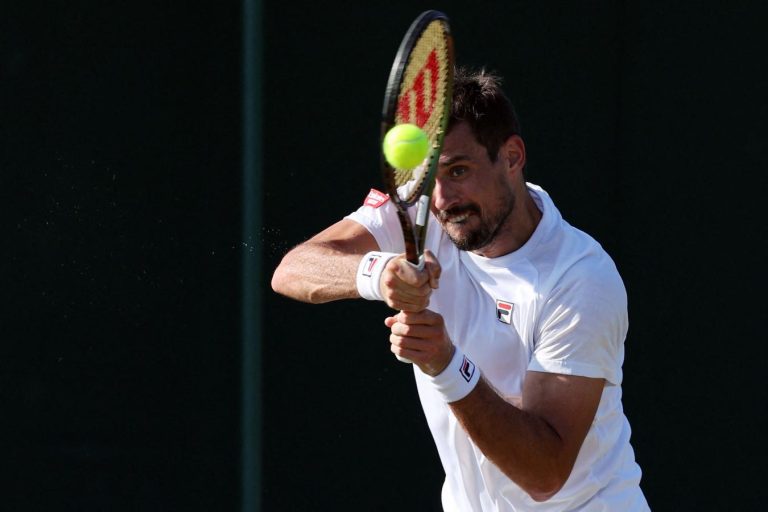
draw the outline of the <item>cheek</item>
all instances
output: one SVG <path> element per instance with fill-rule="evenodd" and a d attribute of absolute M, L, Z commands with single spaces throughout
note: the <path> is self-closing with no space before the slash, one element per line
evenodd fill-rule
<path fill-rule="evenodd" d="M 463 194 L 461 187 L 454 183 L 446 183 L 443 181 L 437 181 L 432 192 L 431 201 L 431 205 L 432 211 L 444 210 L 456 204 L 461 202 L 461 198 Z"/>

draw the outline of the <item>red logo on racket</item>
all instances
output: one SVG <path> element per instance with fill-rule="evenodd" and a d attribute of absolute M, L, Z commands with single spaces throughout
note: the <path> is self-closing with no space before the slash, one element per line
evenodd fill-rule
<path fill-rule="evenodd" d="M 439 74 L 439 65 L 436 52 L 434 49 L 429 55 L 425 64 L 414 80 L 411 90 L 403 92 L 400 97 L 398 104 L 398 114 L 399 118 L 415 124 L 420 127 L 424 127 L 435 108 L 437 93 Z M 415 112 L 411 112 L 411 96 L 415 94 Z M 427 80 L 427 72 L 429 72 L 429 84 L 424 84 Z M 425 92 L 428 88 L 429 95 L 427 98 Z"/>
<path fill-rule="evenodd" d="M 366 206 L 370 206 L 376 208 L 378 208 L 389 200 L 389 196 L 386 194 L 375 189 L 370 189 L 369 193 L 366 198 L 363 204 Z"/>

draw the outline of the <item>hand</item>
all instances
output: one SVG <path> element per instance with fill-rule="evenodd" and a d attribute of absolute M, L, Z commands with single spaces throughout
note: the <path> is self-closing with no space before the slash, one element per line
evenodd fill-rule
<path fill-rule="evenodd" d="M 425 266 L 420 270 L 406 260 L 405 255 L 401 255 L 388 262 L 381 276 L 380 285 L 381 293 L 387 305 L 394 309 L 413 312 L 424 310 L 428 305 L 432 289 L 438 289 L 441 266 L 431 251 L 425 251 Z"/>
<path fill-rule="evenodd" d="M 408 359 L 418 366 L 425 373 L 432 376 L 439 374 L 447 367 L 453 355 L 454 347 L 446 331 L 443 318 L 440 314 L 427 310 L 412 312 L 403 311 L 391 317 L 385 318 L 385 324 L 391 331 L 390 340 L 391 350 L 395 355 Z"/>

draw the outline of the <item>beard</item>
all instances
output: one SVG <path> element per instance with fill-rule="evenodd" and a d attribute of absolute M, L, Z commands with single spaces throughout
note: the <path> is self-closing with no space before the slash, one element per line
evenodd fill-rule
<path fill-rule="evenodd" d="M 510 187 L 507 183 L 499 183 L 499 195 L 489 210 L 485 212 L 475 203 L 469 203 L 438 212 L 437 217 L 449 238 L 459 250 L 468 251 L 479 250 L 494 241 L 507 221 L 515 206 L 515 198 Z M 469 222 L 473 217 L 478 220 L 480 226 L 460 234 L 451 232 L 449 219 L 465 214 L 472 214 L 465 222 Z"/>

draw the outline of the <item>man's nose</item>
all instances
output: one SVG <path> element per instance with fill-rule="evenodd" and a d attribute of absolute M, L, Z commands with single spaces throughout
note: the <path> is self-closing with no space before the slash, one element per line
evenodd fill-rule
<path fill-rule="evenodd" d="M 458 203 L 456 190 L 452 185 L 445 180 L 441 179 L 436 179 L 432 197 L 434 205 L 437 210 L 447 210 Z"/>

